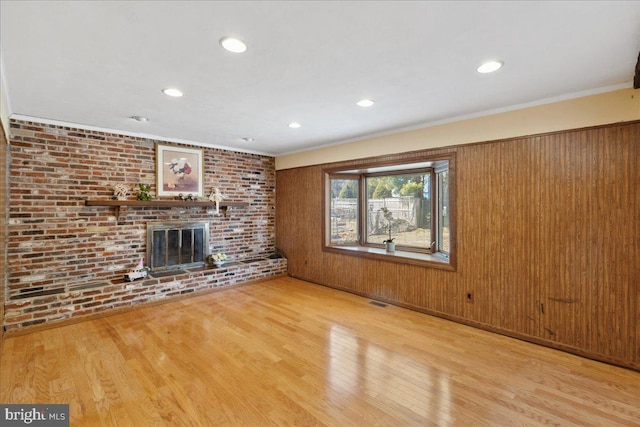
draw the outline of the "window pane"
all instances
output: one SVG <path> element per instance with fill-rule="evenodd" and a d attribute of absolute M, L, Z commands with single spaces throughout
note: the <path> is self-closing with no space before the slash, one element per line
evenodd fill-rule
<path fill-rule="evenodd" d="M 331 191 L 331 206 L 330 215 L 331 219 L 330 244 L 355 244 L 358 240 L 358 179 L 330 179 Z"/>
<path fill-rule="evenodd" d="M 439 200 L 438 207 L 438 223 L 439 245 L 438 250 L 444 252 L 449 253 L 450 249 L 450 228 L 449 205 L 449 179 L 448 172 L 447 170 L 437 173 L 438 191 L 438 196 Z"/>
<path fill-rule="evenodd" d="M 397 245 L 429 250 L 431 246 L 431 232 L 432 226 L 431 209 L 432 205 L 430 172 L 407 174 L 370 177 L 366 177 L 367 205 L 367 215 L 366 238 L 367 243 L 381 244 L 390 237 L 389 232 L 391 227 L 391 237 Z"/>

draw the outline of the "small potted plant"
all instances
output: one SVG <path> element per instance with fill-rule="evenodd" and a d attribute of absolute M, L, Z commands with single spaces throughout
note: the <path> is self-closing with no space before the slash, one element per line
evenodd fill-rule
<path fill-rule="evenodd" d="M 391 234 L 392 232 L 393 214 L 387 207 L 383 207 L 379 209 L 381 210 L 385 218 L 388 222 L 388 231 L 389 237 L 382 242 L 385 244 L 386 252 L 391 253 L 395 252 L 395 244 L 394 239 Z"/>
<path fill-rule="evenodd" d="M 395 243 L 393 238 L 390 238 L 383 241 L 384 245 L 385 243 L 386 252 L 390 253 L 394 253 L 395 251 Z"/>
<path fill-rule="evenodd" d="M 150 185 L 148 184 L 139 183 L 138 186 L 138 190 L 137 199 L 143 201 L 147 201 L 152 200 L 152 197 L 150 193 Z"/>
<path fill-rule="evenodd" d="M 221 252 L 219 252 L 209 256 L 209 261 L 214 264 L 218 267 L 221 267 L 224 263 L 227 258 L 228 258 L 226 254 Z"/>

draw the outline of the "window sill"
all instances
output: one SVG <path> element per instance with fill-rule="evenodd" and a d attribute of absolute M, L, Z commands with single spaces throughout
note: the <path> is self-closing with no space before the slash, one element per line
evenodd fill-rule
<path fill-rule="evenodd" d="M 450 259 L 438 254 L 428 254 L 397 250 L 393 253 L 387 253 L 385 249 L 381 248 L 361 246 L 325 246 L 323 251 L 350 256 L 354 256 L 391 262 L 397 263 L 414 265 L 442 269 L 452 271 L 456 270 Z"/>

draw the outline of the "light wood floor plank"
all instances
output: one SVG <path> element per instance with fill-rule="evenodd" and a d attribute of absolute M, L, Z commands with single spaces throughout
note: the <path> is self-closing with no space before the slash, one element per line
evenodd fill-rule
<path fill-rule="evenodd" d="M 380 307 L 369 304 L 368 299 L 290 278 L 280 278 L 267 282 L 226 290 L 63 327 L 5 339 L 0 367 L 0 401 L 4 403 L 70 403 L 71 425 L 140 426 L 261 426 L 265 425 L 326 426 L 395 426 L 418 425 L 441 426 L 637 426 L 640 419 L 640 373 L 627 370 L 392 306 Z"/>

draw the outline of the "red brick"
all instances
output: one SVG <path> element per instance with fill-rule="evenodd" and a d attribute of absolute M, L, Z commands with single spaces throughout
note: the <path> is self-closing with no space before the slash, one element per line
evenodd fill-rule
<path fill-rule="evenodd" d="M 45 322 L 60 320 L 61 314 L 73 309 L 72 317 L 81 317 L 96 312 L 178 295 L 187 290 L 202 290 L 284 273 L 286 269 L 286 261 L 267 262 L 257 266 L 228 269 L 219 272 L 210 270 L 167 278 L 145 280 L 143 284 L 126 289 L 121 276 L 146 253 L 146 225 L 147 221 L 202 220 L 210 221 L 212 250 L 223 250 L 236 260 L 261 257 L 273 253 L 275 245 L 275 163 L 272 157 L 205 148 L 205 194 L 217 186 L 229 201 L 249 201 L 250 207 L 231 210 L 227 217 L 210 217 L 206 209 L 132 208 L 122 211 L 117 224 L 114 209 L 106 207 L 84 207 L 84 198 L 112 200 L 111 184 L 124 182 L 133 186 L 139 182 L 149 183 L 155 193 L 155 153 L 157 140 L 30 122 L 10 120 L 12 135 L 10 177 L 11 181 L 8 265 L 9 272 L 8 301 L 22 289 L 40 286 L 45 290 L 66 287 L 91 281 L 106 281 L 114 284 L 83 292 L 93 297 L 82 310 L 80 306 L 60 306 L 79 297 L 80 292 L 41 297 L 38 315 Z M 14 316 L 8 330 L 31 324 L 31 316 L 23 312 L 23 316 Z M 28 309 L 31 300 L 10 301 L 12 310 Z M 244 229 L 237 233 L 229 230 Z"/>

